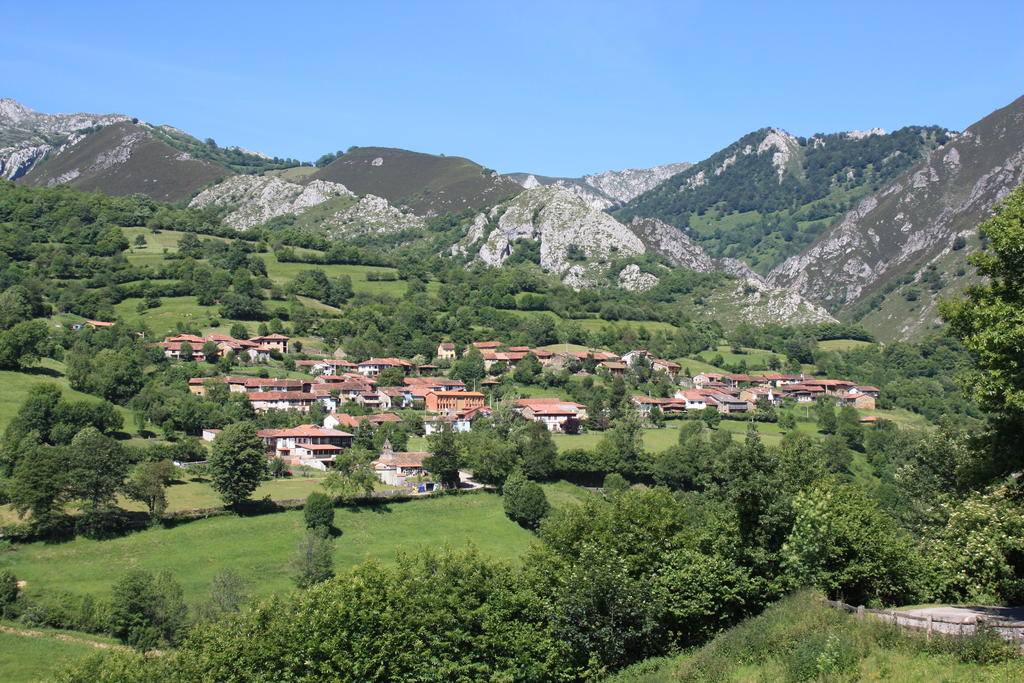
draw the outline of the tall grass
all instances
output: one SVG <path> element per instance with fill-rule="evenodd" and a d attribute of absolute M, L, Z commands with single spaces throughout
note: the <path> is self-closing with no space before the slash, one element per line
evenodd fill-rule
<path fill-rule="evenodd" d="M 613 681 L 711 681 L 734 680 L 754 681 L 939 680 L 1024 680 L 1024 663 L 1018 650 L 993 633 L 957 637 L 934 634 L 930 640 L 918 633 L 902 632 L 897 626 L 869 618 L 862 622 L 843 612 L 825 606 L 813 592 L 802 592 L 784 599 L 761 614 L 722 634 L 702 648 L 673 658 L 663 658 L 642 662 L 619 673 Z"/>

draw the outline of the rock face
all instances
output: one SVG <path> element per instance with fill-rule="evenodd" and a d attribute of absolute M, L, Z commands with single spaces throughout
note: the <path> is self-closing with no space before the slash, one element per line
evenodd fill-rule
<path fill-rule="evenodd" d="M 588 175 L 578 178 L 556 178 L 523 173 L 509 174 L 527 189 L 553 185 L 567 189 L 584 201 L 591 209 L 606 210 L 622 204 L 651 189 L 672 176 L 692 166 L 688 161 L 642 169 L 628 169 L 621 171 L 606 171 L 600 174 Z"/>
<path fill-rule="evenodd" d="M 596 276 L 596 271 L 610 258 L 635 256 L 645 252 L 644 243 L 625 226 L 603 212 L 593 209 L 567 189 L 559 187 L 540 187 L 523 192 L 511 201 L 494 208 L 486 219 L 474 221 L 474 227 L 479 225 L 479 231 L 472 230 L 461 246 L 469 253 L 476 251 L 481 260 L 491 266 L 500 266 L 511 253 L 517 239 L 540 240 L 540 266 L 546 270 L 564 276 L 573 270 L 570 280 L 574 286 L 582 286 Z"/>
<path fill-rule="evenodd" d="M 659 278 L 653 274 L 642 272 L 637 264 L 630 264 L 620 271 L 618 277 L 618 285 L 623 289 L 631 291 L 646 291 L 656 286 L 659 282 Z"/>
<path fill-rule="evenodd" d="M 334 197 L 356 197 L 344 185 L 316 179 L 307 185 L 301 185 L 285 181 L 275 177 L 245 175 L 236 176 L 203 191 L 190 202 L 190 207 L 202 209 L 212 205 L 237 207 L 223 219 L 227 224 L 239 230 L 245 230 L 287 213 L 299 214 Z"/>
<path fill-rule="evenodd" d="M 962 134 L 932 152 L 923 161 L 860 202 L 804 252 L 785 261 L 771 272 L 767 281 L 775 286 L 791 288 L 834 311 L 842 311 L 875 294 L 897 278 L 920 279 L 922 269 L 948 254 L 956 236 L 974 236 L 976 225 L 987 217 L 996 203 L 1024 180 L 1024 96 L 973 125 Z M 886 336 L 901 338 L 913 333 L 909 328 Z M 931 298 L 924 307 L 934 310 L 934 291 L 922 294 Z"/>
<path fill-rule="evenodd" d="M 116 114 L 46 114 L 34 111 L 12 99 L 0 99 L 0 177 L 12 180 L 19 178 L 27 173 L 48 153 L 57 153 L 80 140 L 84 135 L 75 132 L 98 125 L 102 126 L 128 120 L 127 116 Z"/>
<path fill-rule="evenodd" d="M 648 248 L 665 256 L 674 265 L 700 272 L 712 272 L 718 269 L 703 248 L 696 244 L 682 231 L 658 219 L 636 217 L 629 225 L 630 229 L 641 238 Z"/>
<path fill-rule="evenodd" d="M 315 207 L 321 207 L 316 218 L 307 217 L 310 226 L 322 229 L 328 236 L 335 237 L 390 233 L 424 227 L 423 220 L 411 214 L 404 213 L 389 204 L 385 199 L 371 195 L 359 198 L 342 184 L 316 179 L 304 185 L 286 181 L 276 177 L 244 175 L 232 177 L 201 192 L 189 203 L 192 208 L 205 208 L 209 206 L 229 206 L 233 209 L 224 219 L 226 223 L 239 230 L 245 230 L 261 224 L 275 217 L 290 214 L 302 217 Z M 331 202 L 324 216 L 324 204 Z"/>

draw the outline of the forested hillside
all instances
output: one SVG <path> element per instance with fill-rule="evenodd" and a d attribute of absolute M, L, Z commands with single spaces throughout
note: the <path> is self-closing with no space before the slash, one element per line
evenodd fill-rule
<path fill-rule="evenodd" d="M 902 173 L 929 151 L 949 140 L 949 132 L 942 128 L 910 126 L 886 135 L 882 132 L 821 134 L 799 139 L 775 128 L 755 131 L 627 203 L 613 214 L 627 222 L 636 217 L 658 218 L 684 231 L 714 257 L 742 258 L 761 275 L 814 240 L 833 219 L 853 207 L 860 198 Z"/>

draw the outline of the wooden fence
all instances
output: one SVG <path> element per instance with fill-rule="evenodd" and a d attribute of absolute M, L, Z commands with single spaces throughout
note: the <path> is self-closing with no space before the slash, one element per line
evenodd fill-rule
<path fill-rule="evenodd" d="M 854 606 L 838 601 L 823 599 L 826 605 L 855 614 L 857 619 L 862 621 L 865 614 L 873 614 L 883 621 L 893 623 L 902 629 L 910 629 L 925 632 L 930 640 L 932 632 L 956 636 L 970 635 L 982 629 L 990 629 L 1006 639 L 1024 645 L 1024 622 L 1013 621 L 998 616 L 978 614 L 967 616 L 963 619 L 948 619 L 932 615 L 918 615 L 896 610 L 887 610 L 869 609 L 862 606 Z"/>

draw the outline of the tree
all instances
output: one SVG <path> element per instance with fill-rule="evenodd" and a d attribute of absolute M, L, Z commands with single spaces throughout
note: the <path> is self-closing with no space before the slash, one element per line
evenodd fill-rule
<path fill-rule="evenodd" d="M 483 379 L 485 375 L 485 363 L 481 352 L 474 347 L 471 347 L 463 358 L 455 361 L 451 370 L 450 376 L 455 379 L 459 379 L 469 384 Z"/>
<path fill-rule="evenodd" d="M 394 367 L 388 368 L 382 371 L 377 378 L 377 385 L 382 387 L 403 386 L 404 384 L 405 374 L 401 368 Z"/>
<path fill-rule="evenodd" d="M 443 488 L 458 488 L 460 480 L 459 471 L 459 449 L 455 434 L 450 425 L 445 423 L 440 431 L 427 438 L 432 454 L 423 460 L 423 466 L 434 477 L 439 480 Z"/>
<path fill-rule="evenodd" d="M 831 399 L 819 399 L 815 408 L 817 416 L 817 424 L 819 431 L 825 434 L 835 434 L 838 426 L 834 406 Z"/>
<path fill-rule="evenodd" d="M 17 324 L 0 334 L 0 368 L 13 369 L 25 368 L 31 366 L 41 358 L 51 353 L 52 346 L 49 327 L 46 323 L 40 320 L 28 320 Z"/>
<path fill-rule="evenodd" d="M 312 491 L 307 497 L 304 507 L 304 518 L 307 528 L 312 530 L 323 529 L 328 531 L 333 528 L 335 515 L 335 511 L 333 501 L 326 495 L 320 492 Z"/>
<path fill-rule="evenodd" d="M 29 439 L 25 439 L 19 445 L 22 455 L 14 469 L 13 476 L 8 483 L 6 492 L 12 506 L 22 518 L 30 513 L 32 526 L 37 533 L 44 535 L 56 532 L 66 518 L 63 509 L 70 496 L 67 474 L 67 460 L 66 447 L 54 447 L 35 444 Z"/>
<path fill-rule="evenodd" d="M 233 323 L 230 328 L 230 336 L 236 339 L 249 339 L 249 332 L 245 325 L 241 323 Z"/>
<path fill-rule="evenodd" d="M 371 494 L 379 480 L 370 464 L 376 456 L 372 451 L 357 447 L 352 447 L 337 455 L 333 466 L 321 484 L 338 502 L 347 503 L 360 496 L 365 496 Z"/>
<path fill-rule="evenodd" d="M 536 356 L 532 352 L 528 352 L 524 357 L 516 366 L 513 376 L 514 380 L 521 384 L 533 384 L 537 377 L 542 372 L 542 367 Z"/>
<path fill-rule="evenodd" d="M 327 580 L 334 576 L 333 563 L 333 546 L 324 529 L 311 531 L 302 538 L 290 560 L 289 567 L 294 582 L 299 588 L 306 589 L 317 583 Z"/>
<path fill-rule="evenodd" d="M 217 362 L 219 350 L 217 344 L 212 340 L 204 343 L 202 347 L 202 352 L 207 363 L 213 364 Z"/>
<path fill-rule="evenodd" d="M 19 591 L 17 578 L 12 570 L 8 569 L 0 570 L 0 610 L 7 605 L 15 601 L 18 595 Z"/>
<path fill-rule="evenodd" d="M 164 570 L 155 576 L 148 571 L 134 570 L 122 576 L 113 586 L 110 608 L 110 623 L 114 634 L 135 649 L 145 651 L 157 647 L 162 641 L 173 645 L 184 626 L 187 610 L 183 601 L 182 590 L 169 571 Z"/>
<path fill-rule="evenodd" d="M 162 460 L 142 463 L 136 466 L 129 477 L 126 487 L 126 493 L 132 499 L 146 504 L 150 515 L 151 521 L 156 522 L 161 518 L 167 506 L 166 495 L 166 487 L 174 475 L 174 463 L 169 460 Z"/>
<path fill-rule="evenodd" d="M 227 506 L 234 506 L 248 499 L 265 475 L 267 468 L 264 445 L 253 423 L 247 421 L 228 425 L 216 437 L 209 460 L 210 474 L 213 486 Z"/>
<path fill-rule="evenodd" d="M 551 476 L 554 470 L 558 449 L 552 438 L 551 433 L 543 423 L 533 421 L 529 423 L 524 432 L 524 436 L 520 446 L 522 454 L 522 466 L 524 473 L 528 478 L 536 480 L 544 480 Z"/>
<path fill-rule="evenodd" d="M 515 470 L 508 478 L 503 489 L 503 505 L 506 516 L 513 521 L 528 529 L 536 529 L 549 510 L 549 505 L 543 490 L 538 483 L 528 480 L 521 470 Z"/>
<path fill-rule="evenodd" d="M 70 444 L 68 464 L 68 477 L 72 487 L 74 496 L 87 502 L 90 506 L 97 507 L 112 504 L 118 491 L 122 486 L 127 471 L 128 461 L 123 449 L 117 441 L 100 433 L 95 427 L 89 426 L 78 432 Z"/>
<path fill-rule="evenodd" d="M 181 342 L 179 350 L 179 357 L 183 360 L 187 361 L 191 361 L 194 355 L 194 349 L 192 345 L 188 342 Z"/>
<path fill-rule="evenodd" d="M 625 492 L 630 488 L 628 481 L 618 473 L 609 473 L 604 478 L 602 486 L 603 491 L 606 496 L 615 496 Z"/>
<path fill-rule="evenodd" d="M 1019 360 L 1024 357 L 1024 258 L 1020 249 L 1024 241 L 1024 185 L 1011 192 L 1002 203 L 996 206 L 994 215 L 978 227 L 986 239 L 986 249 L 970 256 L 980 275 L 989 278 L 986 283 L 967 287 L 964 300 L 948 300 L 940 303 L 940 315 L 948 323 L 950 334 L 960 340 L 975 360 L 974 369 L 960 377 L 964 391 L 976 400 L 979 407 L 988 413 L 993 430 L 989 439 L 991 455 L 987 477 L 997 477 L 1019 470 L 1024 461 L 1020 444 L 1024 442 L 1024 365 Z"/>
<path fill-rule="evenodd" d="M 211 622 L 239 613 L 247 600 L 246 585 L 239 573 L 230 566 L 219 571 L 212 579 L 206 599 L 199 602 L 196 608 L 200 619 Z"/>
<path fill-rule="evenodd" d="M 864 604 L 875 598 L 889 604 L 913 602 L 921 593 L 924 572 L 916 559 L 919 555 L 909 540 L 897 530 L 893 521 L 882 513 L 864 491 L 857 487 L 822 483 L 796 495 L 793 504 L 796 517 L 783 549 L 784 564 L 800 584 L 811 585 L 856 604 Z"/>

